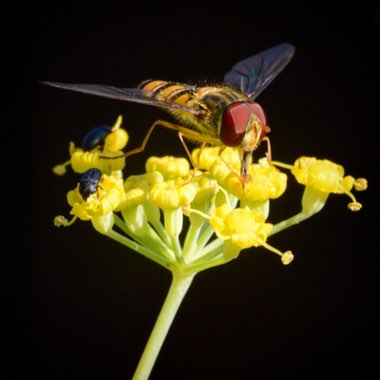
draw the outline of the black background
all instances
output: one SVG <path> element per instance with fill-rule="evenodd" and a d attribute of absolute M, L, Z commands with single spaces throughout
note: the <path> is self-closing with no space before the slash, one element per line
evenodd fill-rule
<path fill-rule="evenodd" d="M 9 93 L 11 116 L 5 139 L 15 152 L 6 154 L 6 209 L 11 212 L 2 231 L 8 236 L 5 255 L 11 265 L 10 278 L 4 287 L 5 300 L 10 300 L 6 313 L 12 321 L 5 329 L 10 336 L 6 360 L 12 367 L 11 378 L 72 379 L 130 379 L 170 284 L 170 274 L 150 261 L 96 233 L 89 223 L 77 222 L 68 229 L 56 229 L 52 222 L 55 215 L 69 213 L 65 192 L 75 186 L 77 178 L 72 172 L 64 177 L 54 177 L 50 167 L 67 159 L 68 141 L 80 142 L 85 132 L 96 124 L 113 122 L 121 113 L 131 136 L 130 147 L 139 145 L 149 124 L 165 113 L 147 106 L 119 102 L 46 87 L 39 84 L 41 80 L 78 83 L 101 83 L 131 88 L 148 77 L 182 82 L 219 81 L 237 61 L 282 42 L 292 42 L 298 51 L 290 64 L 258 99 L 266 110 L 272 129 L 271 140 L 274 159 L 289 162 L 302 155 L 318 156 L 343 164 L 350 175 L 368 177 L 370 185 L 368 192 L 356 194 L 365 207 L 357 214 L 347 211 L 348 197 L 331 196 L 322 212 L 305 222 L 271 238 L 269 242 L 282 250 L 291 249 L 296 256 L 291 266 L 283 267 L 276 256 L 262 249 L 243 252 L 238 260 L 198 275 L 182 305 L 160 354 L 150 379 L 273 379 L 359 376 L 375 367 L 377 320 L 377 240 L 375 235 L 378 182 L 376 169 L 378 154 L 378 89 L 379 9 L 374 3 L 366 2 L 336 10 L 322 3 L 305 7 L 256 3 L 208 4 L 199 3 L 153 4 L 138 2 L 61 4 L 21 7 L 12 14 L 12 27 L 5 33 L 7 56 L 12 87 Z M 141 173 L 146 158 L 153 154 L 183 155 L 183 149 L 172 132 L 161 129 L 155 132 L 146 153 L 128 159 L 128 173 Z M 285 201 L 273 202 L 271 221 L 281 220 L 299 210 L 300 189 L 291 182 Z"/>

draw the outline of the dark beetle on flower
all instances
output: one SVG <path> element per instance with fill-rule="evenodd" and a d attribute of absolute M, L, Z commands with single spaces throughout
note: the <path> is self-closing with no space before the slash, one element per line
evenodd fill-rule
<path fill-rule="evenodd" d="M 79 191 L 85 201 L 91 195 L 97 192 L 98 190 L 99 184 L 102 178 L 102 174 L 101 171 L 95 168 L 92 168 L 83 173 L 80 178 L 79 183 Z"/>
<path fill-rule="evenodd" d="M 104 140 L 112 131 L 112 127 L 102 124 L 104 125 L 100 125 L 96 126 L 89 131 L 84 137 L 82 141 L 82 146 L 83 150 L 87 151 L 91 150 L 97 146 L 101 145 L 104 141 Z"/>

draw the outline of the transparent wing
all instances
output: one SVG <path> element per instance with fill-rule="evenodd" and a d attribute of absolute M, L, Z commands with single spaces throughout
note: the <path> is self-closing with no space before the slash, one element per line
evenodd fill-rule
<path fill-rule="evenodd" d="M 174 102 L 167 101 L 164 97 L 138 88 L 120 88 L 106 85 L 88 84 L 72 84 L 52 82 L 40 82 L 43 84 L 63 89 L 94 95 L 120 100 L 146 104 L 166 109 L 170 109 L 184 111 L 200 116 L 206 115 L 205 111 L 201 109 L 195 109 L 178 104 Z"/>
<path fill-rule="evenodd" d="M 224 82 L 231 86 L 239 89 L 249 97 L 252 99 L 256 98 L 287 65 L 295 53 L 295 49 L 293 45 L 284 43 L 262 52 L 237 63 L 224 77 Z"/>

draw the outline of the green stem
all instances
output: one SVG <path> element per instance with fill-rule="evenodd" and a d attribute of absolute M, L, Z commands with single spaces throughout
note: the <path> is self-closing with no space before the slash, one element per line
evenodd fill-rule
<path fill-rule="evenodd" d="M 162 241 L 154 230 L 148 225 L 147 232 L 146 231 L 147 236 L 141 237 L 138 236 L 131 231 L 130 231 L 128 227 L 123 220 L 114 213 L 115 225 L 127 235 L 137 242 L 141 247 L 148 246 L 154 246 L 156 251 L 158 252 L 167 259 L 171 262 L 174 260 L 174 252 Z M 148 244 L 148 240 L 150 243 Z"/>
<path fill-rule="evenodd" d="M 107 234 L 107 236 L 129 248 L 137 252 L 159 264 L 168 269 L 171 263 L 165 258 L 146 247 L 145 247 L 126 237 L 111 229 Z"/>
<path fill-rule="evenodd" d="M 167 334 L 179 307 L 186 293 L 190 286 L 195 274 L 185 275 L 174 270 L 172 281 L 169 291 L 156 322 L 136 370 L 132 380 L 147 380 L 150 374 Z"/>
<path fill-rule="evenodd" d="M 270 236 L 294 225 L 310 217 L 311 215 L 312 214 L 308 214 L 301 212 L 281 222 L 274 225 L 271 233 Z"/>
<path fill-rule="evenodd" d="M 183 247 L 183 255 L 185 260 L 191 258 L 196 247 L 197 240 L 199 236 L 200 230 L 200 226 L 194 227 L 194 225 L 190 223 L 190 224 L 185 240 Z"/>
<path fill-rule="evenodd" d="M 218 252 L 214 252 L 213 255 L 216 258 L 212 259 L 209 259 L 209 261 L 205 261 L 198 264 L 192 265 L 188 268 L 189 273 L 198 273 L 207 269 L 225 264 L 231 260 L 232 259 L 226 259 L 222 253 L 222 252 L 216 253 Z"/>
<path fill-rule="evenodd" d="M 198 238 L 196 245 L 196 251 L 192 258 L 191 257 L 192 260 L 196 259 L 200 256 L 202 251 L 214 233 L 212 226 L 208 224 L 209 225 L 204 225 L 205 227 L 201 232 Z"/>
<path fill-rule="evenodd" d="M 151 224 L 157 233 L 165 244 L 170 247 L 171 242 L 170 238 L 161 222 L 159 221 L 152 221 Z"/>

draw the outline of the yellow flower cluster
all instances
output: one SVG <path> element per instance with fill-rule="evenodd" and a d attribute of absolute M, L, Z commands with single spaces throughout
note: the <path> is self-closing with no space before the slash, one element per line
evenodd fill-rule
<path fill-rule="evenodd" d="M 347 194 L 352 200 L 349 206 L 353 211 L 361 208 L 351 192 L 353 186 L 357 190 L 363 190 L 368 186 L 364 179 L 355 179 L 351 176 L 345 176 L 343 167 L 327 160 L 321 160 L 311 157 L 301 157 L 292 165 L 270 162 L 266 158 L 249 164 L 247 175 L 243 180 L 240 175 L 241 152 L 236 148 L 204 147 L 192 151 L 192 161 L 197 166 L 191 171 L 188 159 L 169 156 L 149 158 L 146 163 L 146 173 L 139 175 L 131 175 L 124 180 L 120 169 L 124 167 L 124 154 L 122 150 L 128 141 L 128 134 L 121 127 L 120 117 L 105 140 L 101 150 L 97 147 L 90 151 L 71 146 L 71 165 L 74 171 L 82 172 L 94 167 L 101 170 L 102 174 L 99 183 L 91 184 L 90 195 L 85 197 L 81 192 L 80 184 L 66 196 L 74 219 L 91 220 L 98 231 L 115 238 L 112 228 L 114 221 L 145 254 L 162 264 L 161 260 L 166 260 L 166 268 L 172 265 L 173 260 L 186 261 L 199 271 L 214 265 L 219 265 L 237 257 L 242 249 L 261 246 L 280 255 L 284 264 L 289 264 L 294 257 L 290 251 L 282 252 L 266 243 L 269 236 L 302 220 L 321 210 L 330 193 Z M 287 175 L 280 171 L 278 167 L 288 168 L 299 183 L 305 186 L 302 202 L 302 212 L 276 225 L 267 222 L 269 211 L 269 201 L 281 197 L 287 187 Z M 182 246 L 179 237 L 182 231 L 184 216 L 189 216 L 190 227 Z M 63 217 L 56 217 L 56 225 L 70 225 Z M 146 253 L 144 246 L 150 247 L 160 254 L 158 258 L 152 253 Z M 217 238 L 209 243 L 214 233 Z M 118 216 L 120 212 L 125 223 Z"/>
<path fill-rule="evenodd" d="M 124 190 L 123 179 L 120 171 L 108 175 L 104 173 L 98 187 L 98 191 L 90 195 L 85 201 L 79 191 L 79 184 L 75 189 L 68 192 L 67 197 L 68 202 L 72 209 L 70 213 L 71 214 L 76 216 L 82 220 L 90 220 L 96 217 L 101 217 L 110 213 L 116 209 L 121 202 L 125 201 L 126 196 Z"/>
<path fill-rule="evenodd" d="M 53 172 L 58 175 L 62 175 L 65 174 L 67 165 L 71 165 L 74 172 L 79 173 L 83 173 L 92 168 L 97 168 L 103 173 L 111 173 L 112 171 L 121 170 L 125 167 L 125 155 L 123 151 L 128 142 L 129 138 L 127 131 L 121 127 L 123 117 L 119 116 L 107 135 L 104 138 L 101 145 L 97 144 L 89 150 L 86 150 L 82 147 L 76 147 L 74 143 L 70 143 L 69 150 L 70 156 L 70 160 L 63 164 L 57 165 L 53 168 Z"/>

